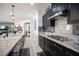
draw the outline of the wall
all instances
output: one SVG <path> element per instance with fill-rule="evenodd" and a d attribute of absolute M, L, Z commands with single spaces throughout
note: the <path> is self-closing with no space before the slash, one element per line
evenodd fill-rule
<path fill-rule="evenodd" d="M 35 13 L 35 17 L 31 20 L 31 39 L 38 39 L 38 8 Z M 35 25 L 36 25 L 36 26 L 35 27 Z M 35 28 L 36 28 L 36 29 L 35 30 Z"/>
<path fill-rule="evenodd" d="M 4 3 L 6 4 L 0 3 L 0 22 L 5 22 L 3 21 L 8 22 L 12 22 L 10 14 L 11 12 L 11 4 L 8 4 Z"/>

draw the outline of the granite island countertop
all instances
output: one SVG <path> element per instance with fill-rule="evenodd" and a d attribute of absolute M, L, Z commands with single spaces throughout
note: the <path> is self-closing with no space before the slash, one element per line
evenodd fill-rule
<path fill-rule="evenodd" d="M 70 49 L 74 51 L 79 53 L 79 45 L 75 43 L 75 40 L 74 42 L 73 37 L 67 37 L 71 39 L 68 41 L 66 41 L 62 42 L 54 39 L 50 37 L 47 36 L 50 35 L 58 35 L 54 33 L 55 34 L 53 34 L 46 32 L 39 32 L 39 36 L 40 35 L 47 38 L 52 41 L 53 41 L 57 43 Z"/>
<path fill-rule="evenodd" d="M 23 33 L 21 33 L 11 36 L 12 34 L 11 33 L 9 34 L 10 36 L 9 36 L 5 38 L 0 38 L 0 56 L 6 56 L 16 44 L 21 38 L 23 35 Z M 11 35 L 10 35 L 10 34 L 11 34 Z"/>

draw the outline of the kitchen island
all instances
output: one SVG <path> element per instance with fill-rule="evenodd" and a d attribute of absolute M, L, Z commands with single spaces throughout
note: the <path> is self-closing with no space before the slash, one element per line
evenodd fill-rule
<path fill-rule="evenodd" d="M 24 35 L 24 34 L 20 32 L 21 33 L 15 34 L 9 33 L 9 36 L 5 38 L 0 38 L 0 56 L 5 56 L 9 54 L 7 53 L 11 53 L 10 52 L 18 42 L 20 40 L 21 40 Z"/>

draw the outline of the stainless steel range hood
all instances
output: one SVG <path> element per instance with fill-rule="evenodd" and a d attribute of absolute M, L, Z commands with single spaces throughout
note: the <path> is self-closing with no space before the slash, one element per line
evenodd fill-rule
<path fill-rule="evenodd" d="M 49 19 L 53 19 L 51 18 L 57 19 L 61 19 L 67 17 L 68 13 L 68 11 L 69 10 L 65 9 L 64 10 L 57 13 L 48 18 Z"/>

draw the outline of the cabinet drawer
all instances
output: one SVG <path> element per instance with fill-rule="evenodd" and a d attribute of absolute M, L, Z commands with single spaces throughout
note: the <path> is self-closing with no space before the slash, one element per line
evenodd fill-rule
<path fill-rule="evenodd" d="M 52 41 L 48 39 L 47 42 L 47 48 L 50 49 L 54 54 L 55 50 L 55 45 L 53 44 L 56 44 Z"/>
<path fill-rule="evenodd" d="M 55 56 L 55 53 L 53 52 L 52 51 L 49 47 L 46 51 L 44 51 L 46 56 Z"/>
<path fill-rule="evenodd" d="M 41 36 L 39 36 L 39 45 L 43 50 L 43 37 Z"/>
<path fill-rule="evenodd" d="M 58 56 L 63 56 L 63 50 L 61 46 L 60 48 L 57 44 L 56 46 L 55 50 L 56 48 L 56 53 L 54 53 Z"/>
<path fill-rule="evenodd" d="M 41 43 L 42 39 L 40 35 L 39 37 L 39 46 L 41 46 L 41 45 L 42 41 Z"/>
<path fill-rule="evenodd" d="M 66 51 L 64 52 L 64 56 L 72 56 L 72 54 Z"/>
<path fill-rule="evenodd" d="M 47 41 L 48 39 L 44 37 L 43 38 L 43 50 L 46 50 L 47 48 Z"/>
<path fill-rule="evenodd" d="M 53 54 L 54 52 L 54 55 L 61 56 L 63 56 L 63 46 L 54 42 L 50 40 L 46 41 L 48 42 L 47 46 L 49 50 L 50 49 Z"/>
<path fill-rule="evenodd" d="M 68 48 L 65 48 L 64 51 L 65 56 L 66 55 L 75 56 L 79 56 L 79 53 L 76 52 Z"/>
<path fill-rule="evenodd" d="M 50 45 L 46 47 L 48 48 L 46 49 L 50 49 L 51 52 L 55 54 L 56 52 L 56 47 L 52 45 L 51 47 Z"/>

